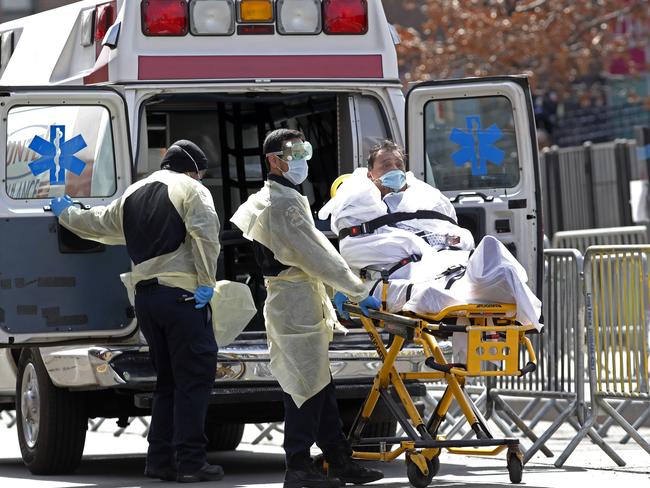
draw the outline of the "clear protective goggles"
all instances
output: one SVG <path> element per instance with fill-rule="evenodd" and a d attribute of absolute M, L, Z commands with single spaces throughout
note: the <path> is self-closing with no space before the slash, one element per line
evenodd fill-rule
<path fill-rule="evenodd" d="M 269 153 L 277 155 L 284 161 L 301 160 L 301 159 L 310 160 L 313 154 L 312 145 L 307 141 L 296 142 L 288 141 L 284 143 L 282 151 Z"/>

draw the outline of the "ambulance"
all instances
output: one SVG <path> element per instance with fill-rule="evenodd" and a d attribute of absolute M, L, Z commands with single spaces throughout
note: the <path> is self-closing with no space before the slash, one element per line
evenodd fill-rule
<path fill-rule="evenodd" d="M 370 147 L 386 138 L 407 146 L 409 171 L 442 190 L 455 205 L 461 225 L 471 229 L 477 241 L 486 233 L 499 237 L 526 267 L 532 287 L 539 289 L 542 243 L 540 189 L 535 127 L 527 78 L 519 76 L 436 81 L 413 85 L 406 94 L 399 77 L 395 44 L 400 41 L 377 0 L 87 0 L 0 25 L 0 180 L 0 409 L 16 410 L 18 439 L 25 464 L 34 474 L 70 473 L 81 460 L 89 418 L 117 418 L 119 426 L 150 411 L 155 375 L 128 296 L 118 276 L 132 266 L 125 248 L 82 240 L 59 226 L 47 206 L 51 198 L 67 192 L 83 209 L 106 204 L 121 195 L 130 184 L 158 169 L 164 149 L 177 139 L 191 139 L 206 152 L 210 164 L 205 182 L 213 196 L 222 226 L 218 278 L 248 283 L 260 311 L 264 300 L 263 281 L 248 242 L 228 222 L 238 205 L 261 186 L 266 175 L 261 143 L 269 130 L 282 127 L 301 129 L 315 149 L 303 190 L 316 213 L 329 198 L 330 186 L 337 177 L 365 164 Z M 282 420 L 281 390 L 271 374 L 261 311 L 232 345 L 221 348 L 206 430 L 211 450 L 236 449 L 246 424 Z M 380 363 L 365 333 L 354 329 L 347 335 L 337 335 L 331 346 L 331 364 L 343 418 L 349 425 Z M 424 358 L 405 349 L 398 362 L 401 370 L 419 370 Z M 396 424 L 378 416 L 370 426 L 377 435 L 390 435 Z M 327 222 L 317 224 L 336 242 Z M 415 395 L 424 395 L 421 385 L 409 385 Z"/>

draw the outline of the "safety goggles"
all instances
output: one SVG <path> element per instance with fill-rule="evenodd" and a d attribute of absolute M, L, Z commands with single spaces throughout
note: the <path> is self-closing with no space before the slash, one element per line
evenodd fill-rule
<path fill-rule="evenodd" d="M 285 161 L 299 160 L 301 159 L 310 160 L 313 154 L 312 145 L 307 141 L 296 142 L 288 141 L 284 143 L 282 151 L 273 152 L 268 154 L 274 154 L 280 156 Z"/>

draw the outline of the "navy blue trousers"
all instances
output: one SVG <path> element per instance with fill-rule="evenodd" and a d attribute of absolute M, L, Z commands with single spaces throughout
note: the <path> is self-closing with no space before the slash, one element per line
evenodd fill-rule
<path fill-rule="evenodd" d="M 193 302 L 177 303 L 178 298 L 189 293 L 185 290 L 157 285 L 136 287 L 135 308 L 139 326 L 150 346 L 150 353 L 157 376 L 148 441 L 147 465 L 154 469 L 175 466 L 179 473 L 188 474 L 196 472 L 206 461 L 206 451 L 205 420 L 210 392 L 214 385 L 218 350 L 213 331 L 209 319 L 209 310 L 207 306 L 197 310 Z"/>
<path fill-rule="evenodd" d="M 300 469 L 311 462 L 310 449 L 314 442 L 321 449 L 325 458 L 329 462 L 342 456 L 347 457 L 351 456 L 352 450 L 343 431 L 343 426 L 340 417 L 333 383 L 331 382 L 314 396 L 309 399 L 298 408 L 292 398 L 287 393 L 283 394 L 285 411 L 284 444 L 287 467 L 291 469 Z"/>

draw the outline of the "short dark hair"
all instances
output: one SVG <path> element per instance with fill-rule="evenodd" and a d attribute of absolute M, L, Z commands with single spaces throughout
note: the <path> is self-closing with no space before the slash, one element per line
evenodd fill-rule
<path fill-rule="evenodd" d="M 282 129 L 276 129 L 268 133 L 265 138 L 263 145 L 263 154 L 265 155 L 270 153 L 282 151 L 284 142 L 289 140 L 298 138 L 304 141 L 305 137 L 301 131 L 292 129 L 280 128 Z"/>
<path fill-rule="evenodd" d="M 378 153 L 382 151 L 398 152 L 404 162 L 406 162 L 406 154 L 404 150 L 401 146 L 390 140 L 383 140 L 371 148 L 369 154 L 367 161 L 368 170 L 372 170 L 374 163 L 376 157 Z"/>

